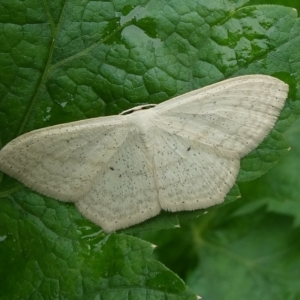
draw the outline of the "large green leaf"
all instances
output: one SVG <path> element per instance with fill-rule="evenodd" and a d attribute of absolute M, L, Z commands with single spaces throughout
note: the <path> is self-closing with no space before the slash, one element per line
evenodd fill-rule
<path fill-rule="evenodd" d="M 189 286 L 203 295 L 205 299 L 255 299 L 274 300 L 285 299 L 294 300 L 299 299 L 300 294 L 299 277 L 300 262 L 299 258 L 300 246 L 299 238 L 300 228 L 291 230 L 292 219 L 283 216 L 274 214 L 266 214 L 261 210 L 238 217 L 216 224 L 210 223 L 210 228 L 198 240 L 198 251 L 197 255 L 199 263 L 196 268 L 190 275 L 188 281 Z"/>
<path fill-rule="evenodd" d="M 291 148 L 287 156 L 274 168 L 264 176 L 251 183 L 246 183 L 241 185 L 242 190 L 246 200 L 256 199 L 256 201 L 250 201 L 235 212 L 235 216 L 241 216 L 254 211 L 265 205 L 267 210 L 276 213 L 280 213 L 294 218 L 294 226 L 296 227 L 300 225 L 300 203 L 299 199 L 300 191 L 300 162 L 299 158 L 300 150 L 300 122 L 298 120 L 291 129 L 286 132 L 287 138 L 291 146 Z M 255 185 L 255 190 L 251 190 L 253 185 Z M 271 188 L 268 189 L 264 188 L 267 186 Z"/>
<path fill-rule="evenodd" d="M 106 235 L 98 228 L 82 218 L 75 208 L 61 205 L 56 201 L 50 201 L 28 191 L 23 191 L 14 194 L 10 202 L 4 200 L 1 206 L 1 240 L 0 299 L 132 299 L 144 299 L 148 295 L 150 299 L 197 299 L 187 289 L 182 280 L 160 263 L 150 258 L 153 248 L 149 243 L 130 236 L 115 234 Z"/>
<path fill-rule="evenodd" d="M 0 132 L 3 145 L 24 132 L 60 123 L 104 115 L 114 114 L 138 104 L 149 103 L 158 103 L 177 95 L 229 77 L 256 73 L 274 75 L 290 84 L 291 90 L 289 99 L 274 130 L 260 146 L 243 160 L 239 180 L 251 180 L 263 174 L 285 153 L 288 146 L 282 134 L 299 113 L 299 97 L 298 90 L 300 53 L 299 24 L 295 10 L 286 7 L 270 6 L 258 6 L 242 7 L 247 2 L 243 0 L 135 1 L 91 1 L 85 0 L 63 1 L 5 0 L 0 2 Z M 176 215 L 165 213 L 143 224 L 118 234 L 105 235 L 100 229 L 80 216 L 73 205 L 59 202 L 34 193 L 7 176 L 3 176 L 0 193 L 0 258 L 1 264 L 0 299 L 196 299 L 180 279 L 160 263 L 151 259 L 152 248 L 150 244 L 125 234 L 145 230 L 174 227 L 178 224 Z M 214 213 L 217 218 L 226 216 L 225 212 L 236 203 L 218 208 L 221 214 Z M 203 215 L 203 211 L 178 214 L 183 218 Z M 228 203 L 238 195 L 236 185 L 228 198 Z M 201 228 L 208 228 L 206 218 L 200 217 Z M 254 235 L 249 234 L 249 243 L 255 243 Z M 247 228 L 247 224 L 237 223 L 239 229 Z M 206 292 L 209 288 L 202 284 L 200 291 Z M 193 253 L 204 253 L 205 249 L 197 250 Z M 177 244 L 179 235 L 174 231 Z M 209 273 L 206 278 L 209 284 Z"/>

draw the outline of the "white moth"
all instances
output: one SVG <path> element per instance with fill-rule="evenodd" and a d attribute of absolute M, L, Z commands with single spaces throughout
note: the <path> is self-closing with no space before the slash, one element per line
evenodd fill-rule
<path fill-rule="evenodd" d="M 273 77 L 261 75 L 248 75 L 234 78 L 193 91 L 167 101 L 147 110 L 140 106 L 132 110 L 126 111 L 124 115 L 102 117 L 64 124 L 29 132 L 13 140 L 0 151 L 0 169 L 4 172 L 20 181 L 37 192 L 62 201 L 74 202 L 82 214 L 108 232 L 127 227 L 141 222 L 156 215 L 163 209 L 171 212 L 205 208 L 221 203 L 235 182 L 240 166 L 240 159 L 257 146 L 269 132 L 275 123 L 287 97 L 288 85 Z"/>

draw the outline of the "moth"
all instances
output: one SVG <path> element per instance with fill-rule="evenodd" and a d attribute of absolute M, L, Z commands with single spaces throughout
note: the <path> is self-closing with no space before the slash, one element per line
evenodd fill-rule
<path fill-rule="evenodd" d="M 101 117 L 44 128 L 24 134 L 8 143 L 0 152 L 0 170 L 41 194 L 63 201 L 74 203 L 83 215 L 109 232 L 128 227 L 141 222 L 158 214 L 162 209 L 172 212 L 205 208 L 221 203 L 235 182 L 240 166 L 240 159 L 259 145 L 273 127 L 287 98 L 288 85 L 276 78 L 263 75 L 246 75 L 223 81 L 182 95 L 154 106 L 140 106 L 125 112 L 121 115 Z"/>

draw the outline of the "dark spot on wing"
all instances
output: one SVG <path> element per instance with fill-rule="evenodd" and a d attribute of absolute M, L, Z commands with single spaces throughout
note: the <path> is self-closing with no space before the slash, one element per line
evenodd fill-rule
<path fill-rule="evenodd" d="M 190 151 L 191 150 L 191 146 L 190 145 L 187 149 L 187 151 Z"/>
<path fill-rule="evenodd" d="M 114 171 L 114 168 L 112 167 L 110 167 L 110 170 Z"/>

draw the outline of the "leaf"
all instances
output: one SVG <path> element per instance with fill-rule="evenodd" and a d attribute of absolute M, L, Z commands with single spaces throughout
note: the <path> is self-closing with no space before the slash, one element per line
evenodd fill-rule
<path fill-rule="evenodd" d="M 243 215 L 246 213 L 254 211 L 264 206 L 266 207 L 268 211 L 283 214 L 294 217 L 294 226 L 297 227 L 300 225 L 300 208 L 299 195 L 300 191 L 299 187 L 300 185 L 300 163 L 299 159 L 300 147 L 299 139 L 300 127 L 299 119 L 286 133 L 287 138 L 291 146 L 291 148 L 285 159 L 281 161 L 269 172 L 264 176 L 255 181 L 251 184 L 245 184 L 241 185 L 246 199 L 255 198 L 256 200 L 245 205 L 235 212 L 235 215 Z M 255 190 L 250 193 L 249 190 L 252 189 L 253 185 L 255 185 Z M 264 188 L 268 185 L 268 189 Z"/>
<path fill-rule="evenodd" d="M 1 290 L 0 299 L 38 299 L 42 298 L 61 299 L 94 299 L 98 297 L 102 299 L 143 299 L 147 295 L 152 299 L 196 299 L 193 293 L 188 290 L 182 280 L 160 263 L 151 259 L 150 257 L 154 247 L 146 242 L 136 238 L 120 234 L 113 234 L 107 235 L 94 225 L 83 219 L 73 206 L 44 198 L 27 191 L 23 191 L 14 194 L 14 198 L 9 201 L 1 201 L 1 232 L 0 236 L 1 248 L 1 264 L 0 275 L 2 279 L 0 284 Z"/>
<path fill-rule="evenodd" d="M 254 299 L 268 299 L 299 299 L 300 289 L 298 282 L 299 274 L 299 255 L 300 245 L 298 237 L 300 232 L 299 228 L 291 230 L 291 219 L 286 217 L 274 214 L 267 214 L 262 210 L 259 212 L 255 212 L 232 219 L 228 222 L 223 222 L 205 233 L 198 241 L 198 264 L 196 268 L 190 275 L 187 281 L 188 285 L 196 292 L 201 291 L 201 295 L 207 299 L 246 299 L 250 297 Z"/>
<path fill-rule="evenodd" d="M 285 153 L 288 146 L 281 135 L 299 114 L 299 96 L 298 92 L 299 72 L 299 23 L 295 12 L 292 8 L 272 6 L 243 7 L 247 1 L 204 1 L 200 0 L 176 1 L 90 1 L 86 0 L 62 1 L 30 1 L 6 0 L 1 3 L 0 26 L 0 132 L 3 145 L 22 133 L 35 129 L 76 120 L 118 113 L 139 104 L 158 103 L 185 92 L 237 75 L 257 73 L 275 76 L 289 83 L 291 88 L 290 97 L 273 132 L 258 148 L 243 160 L 239 180 L 251 180 L 263 174 Z M 105 235 L 94 225 L 82 218 L 72 205 L 61 203 L 36 194 L 4 175 L 0 189 L 0 258 L 3 263 L 0 299 L 39 299 L 43 298 L 88 299 L 149 299 L 192 299 L 196 298 L 175 274 L 150 257 L 152 248 L 149 244 L 131 236 L 122 234 Z M 132 234 L 148 229 L 170 228 L 177 225 L 176 216 L 166 214 L 147 225 L 141 225 L 129 230 Z M 208 224 L 200 212 L 182 213 L 183 218 L 197 215 L 203 224 L 202 231 Z M 233 210 L 237 202 L 219 208 Z M 238 195 L 235 187 L 229 200 Z M 178 245 L 178 235 L 173 244 Z M 189 263 L 190 270 L 194 263 Z"/>

